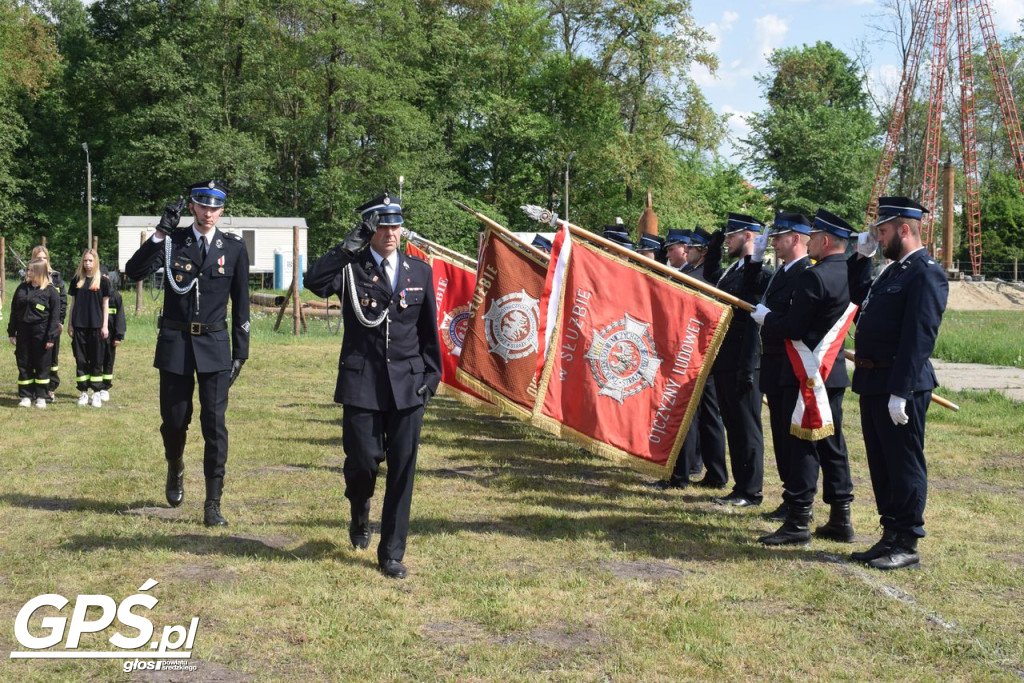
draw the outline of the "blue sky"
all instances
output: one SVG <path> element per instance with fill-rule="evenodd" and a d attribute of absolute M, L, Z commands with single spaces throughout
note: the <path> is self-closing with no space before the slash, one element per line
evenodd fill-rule
<path fill-rule="evenodd" d="M 730 115 L 729 130 L 734 139 L 745 137 L 748 129 L 742 117 L 764 109 L 760 88 L 753 78 L 766 70 L 766 58 L 774 49 L 828 41 L 849 55 L 861 54 L 866 57 L 871 81 L 894 89 L 899 81 L 901 66 L 895 47 L 871 27 L 884 24 L 883 7 L 877 0 L 693 0 L 693 14 L 697 22 L 714 36 L 713 51 L 718 55 L 720 67 L 713 77 L 703 67 L 695 66 L 691 73 L 717 112 Z M 1024 17 L 1024 0 L 988 0 L 999 35 L 1019 32 L 1019 23 Z M 739 160 L 734 147 L 727 143 L 720 151 L 735 162 Z"/>

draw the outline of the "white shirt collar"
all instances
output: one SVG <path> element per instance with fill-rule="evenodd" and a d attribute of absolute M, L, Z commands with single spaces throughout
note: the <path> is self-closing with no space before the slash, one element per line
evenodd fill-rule
<path fill-rule="evenodd" d="M 805 253 L 804 255 L 800 257 L 789 262 L 785 263 L 783 267 L 786 272 L 796 263 L 807 257 Z"/>
<path fill-rule="evenodd" d="M 202 233 L 197 230 L 193 223 L 192 230 L 197 242 L 206 237 L 208 237 L 207 248 L 208 248 L 212 245 L 212 241 L 217 228 L 212 229 L 208 236 L 204 236 Z"/>

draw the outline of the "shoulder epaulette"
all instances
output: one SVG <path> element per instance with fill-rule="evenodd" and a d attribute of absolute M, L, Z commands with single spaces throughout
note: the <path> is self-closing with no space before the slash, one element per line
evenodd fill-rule
<path fill-rule="evenodd" d="M 228 238 L 237 241 L 242 241 L 242 237 L 234 233 L 228 232 L 224 232 L 223 234 Z"/>

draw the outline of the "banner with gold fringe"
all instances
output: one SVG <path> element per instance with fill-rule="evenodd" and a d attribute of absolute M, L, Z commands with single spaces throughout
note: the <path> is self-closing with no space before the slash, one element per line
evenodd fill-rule
<path fill-rule="evenodd" d="M 552 300 L 541 303 L 551 313 L 545 316 L 550 335 L 532 419 L 538 427 L 653 476 L 669 477 L 732 315 L 731 307 L 657 275 L 642 265 L 609 252 L 583 239 L 568 236 L 567 231 L 556 238 L 551 257 L 551 276 L 544 290 Z"/>

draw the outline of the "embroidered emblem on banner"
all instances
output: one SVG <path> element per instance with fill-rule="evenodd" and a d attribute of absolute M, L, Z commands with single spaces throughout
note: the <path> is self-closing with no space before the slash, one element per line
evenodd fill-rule
<path fill-rule="evenodd" d="M 595 331 L 592 345 L 584 356 L 590 363 L 591 372 L 600 389 L 598 394 L 611 397 L 622 404 L 625 398 L 652 387 L 662 361 L 657 355 L 654 340 L 648 330 L 650 324 L 632 318 L 627 313 L 623 318 L 608 325 L 601 332 Z"/>
<path fill-rule="evenodd" d="M 519 292 L 513 292 L 493 301 L 484 317 L 486 337 L 489 345 L 489 352 L 500 355 L 506 362 L 525 357 L 538 350 L 539 311 L 539 300 L 529 296 L 524 289 Z"/>
<path fill-rule="evenodd" d="M 450 354 L 459 355 L 463 346 L 470 319 L 470 306 L 466 304 L 445 312 L 441 325 L 440 334 L 442 341 Z"/>

